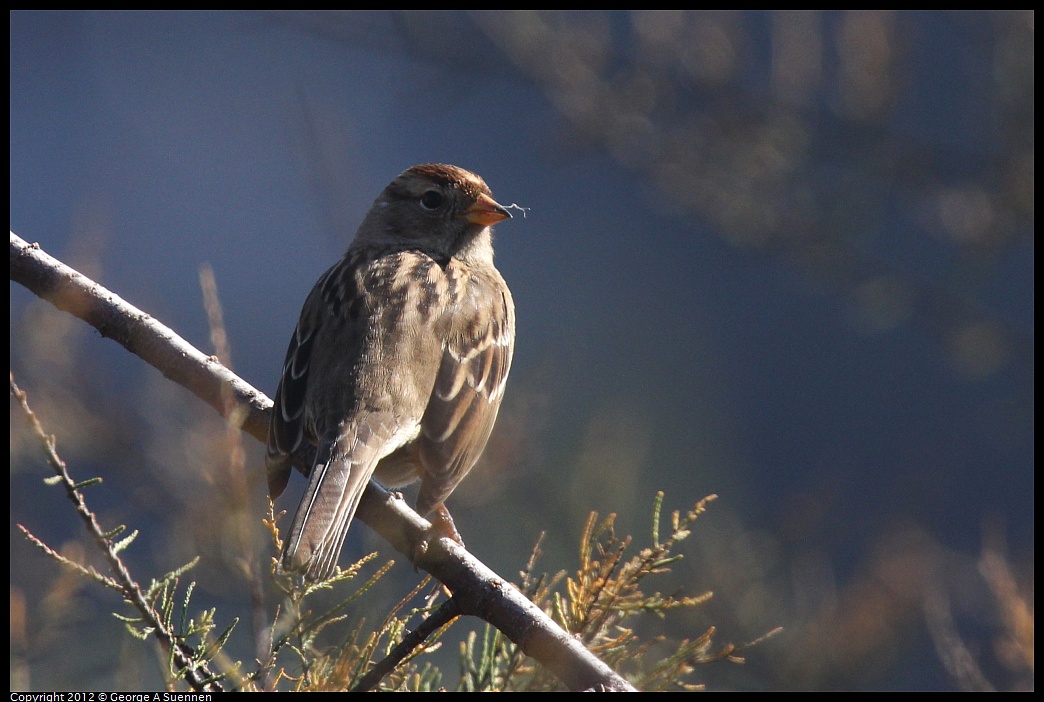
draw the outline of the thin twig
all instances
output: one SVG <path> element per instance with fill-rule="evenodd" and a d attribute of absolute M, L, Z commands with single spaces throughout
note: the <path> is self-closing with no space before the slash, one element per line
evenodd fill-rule
<path fill-rule="evenodd" d="M 222 686 L 203 663 L 192 662 L 191 649 L 178 642 L 174 634 L 165 626 L 163 617 L 153 609 L 121 560 L 112 541 L 98 523 L 94 514 L 87 507 L 81 492 L 69 474 L 65 463 L 56 452 L 54 436 L 48 435 L 28 403 L 26 393 L 20 390 L 14 380 L 13 373 L 9 373 L 11 393 L 19 403 L 50 464 L 63 485 L 70 500 L 95 541 L 104 554 L 115 577 L 115 584 L 125 599 L 136 607 L 149 627 L 153 629 L 165 652 L 172 656 L 176 665 L 185 672 L 185 678 L 194 690 L 204 692 L 224 691 Z M 33 536 L 34 541 L 41 542 Z"/>

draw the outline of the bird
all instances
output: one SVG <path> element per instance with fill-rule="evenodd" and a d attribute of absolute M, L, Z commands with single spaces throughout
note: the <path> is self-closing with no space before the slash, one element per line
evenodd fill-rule
<path fill-rule="evenodd" d="M 484 180 L 468 170 L 447 164 L 422 164 L 403 171 L 376 198 L 343 256 L 318 279 L 305 301 L 287 351 L 273 405 L 265 460 L 269 490 L 274 501 L 288 484 L 294 454 L 309 443 L 316 448 L 306 490 L 286 534 L 277 569 L 315 582 L 332 576 L 359 501 L 371 477 L 393 490 L 420 481 L 415 508 L 421 516 L 432 518 L 431 537 L 447 536 L 463 543 L 444 502 L 477 462 L 493 429 L 505 390 L 514 350 L 515 314 L 511 292 L 494 263 L 491 226 L 512 216 L 508 209 L 498 204 Z"/>

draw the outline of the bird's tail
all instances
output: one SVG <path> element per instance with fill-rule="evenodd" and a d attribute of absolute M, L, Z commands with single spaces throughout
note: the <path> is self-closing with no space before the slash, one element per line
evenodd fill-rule
<path fill-rule="evenodd" d="M 317 581 L 330 577 L 334 571 L 349 527 L 362 495 L 380 457 L 379 452 L 386 439 L 383 422 L 367 421 L 355 426 L 343 427 L 337 436 L 320 441 L 307 490 L 295 514 L 286 538 L 280 562 L 281 570 L 303 573 L 308 580 Z"/>

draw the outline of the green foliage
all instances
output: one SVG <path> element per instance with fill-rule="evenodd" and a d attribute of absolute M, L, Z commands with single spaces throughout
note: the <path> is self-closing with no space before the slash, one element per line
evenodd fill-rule
<path fill-rule="evenodd" d="M 59 563 L 115 591 L 136 610 L 135 616 L 114 613 L 135 639 L 155 639 L 165 655 L 167 686 L 175 690 L 179 681 L 198 691 L 225 690 L 230 683 L 240 690 L 342 691 L 346 690 L 429 691 L 442 689 L 443 672 L 421 657 L 440 648 L 440 638 L 459 616 L 459 604 L 436 585 L 422 597 L 431 580 L 428 576 L 373 628 L 362 618 L 344 635 L 335 634 L 349 621 L 347 611 L 394 566 L 390 560 L 355 585 L 378 555 L 373 553 L 317 584 L 279 573 L 273 558 L 270 579 L 285 596 L 267 630 L 268 641 L 255 641 L 257 651 L 267 651 L 252 672 L 221 654 L 239 619 L 221 629 L 215 607 L 191 615 L 195 581 L 178 590 L 183 576 L 198 563 L 197 559 L 140 588 L 119 556 L 133 544 L 137 531 L 115 542 L 126 528 L 103 529 L 88 506 L 82 489 L 100 484 L 98 480 L 74 481 L 55 450 L 54 438 L 45 433 L 12 380 L 12 392 L 20 401 L 57 475 L 46 483 L 63 488 L 107 560 L 110 576 L 65 557 L 22 528 L 30 540 Z M 674 552 L 713 496 L 701 500 L 688 512 L 673 512 L 666 539 L 660 533 L 663 492 L 654 501 L 650 545 L 633 553 L 631 536 L 616 537 L 613 516 L 590 515 L 580 539 L 577 568 L 573 573 L 535 574 L 541 541 L 536 544 L 516 586 L 566 631 L 641 690 L 691 690 L 701 688 L 691 677 L 697 664 L 723 659 L 741 661 L 732 645 L 712 650 L 713 628 L 692 639 L 669 643 L 664 636 L 643 637 L 636 626 L 645 617 L 664 619 L 675 609 L 699 606 L 712 595 L 676 596 L 646 591 L 646 579 L 667 573 L 681 555 Z M 467 634 L 459 650 L 460 691 L 550 691 L 563 689 L 557 678 L 532 660 L 501 632 L 488 625 Z M 265 523 L 277 553 L 283 547 L 271 502 Z M 335 604 L 312 607 L 320 593 L 338 595 Z"/>
<path fill-rule="evenodd" d="M 642 591 L 646 578 L 667 573 L 670 565 L 682 557 L 672 552 L 691 532 L 690 527 L 714 496 L 703 499 L 686 513 L 673 512 L 669 534 L 661 540 L 659 523 L 663 497 L 661 492 L 654 502 L 652 544 L 630 555 L 631 537 L 617 538 L 614 529 L 615 514 L 600 520 L 596 512 L 590 515 L 581 537 L 578 568 L 575 573 L 534 574 L 541 547 L 537 542 L 517 587 L 611 667 L 624 674 L 640 689 L 650 691 L 701 689 L 691 678 L 697 664 L 724 659 L 740 662 L 735 646 L 727 645 L 715 650 L 712 645 L 713 627 L 695 638 L 671 643 L 661 636 L 643 640 L 634 627 L 642 617 L 666 618 L 673 609 L 698 606 L 711 598 L 711 593 L 678 597 Z M 345 618 L 340 613 L 390 568 L 390 562 L 336 606 L 317 616 L 302 607 L 309 595 L 355 578 L 363 565 L 377 556 L 372 554 L 327 581 L 307 588 L 293 581 L 282 580 L 293 615 L 284 616 L 278 629 L 285 631 L 274 648 L 277 655 L 283 647 L 293 650 L 300 673 L 295 675 L 280 667 L 274 684 L 283 689 L 325 691 L 354 689 L 382 656 L 387 656 L 405 635 L 412 620 L 434 612 L 437 588 L 421 607 L 405 608 L 427 586 L 428 578 L 396 606 L 374 630 L 367 631 L 363 621 L 337 645 L 319 648 L 316 634 Z M 471 630 L 460 645 L 460 691 L 562 691 L 562 684 L 496 629 L 487 624 L 479 631 Z M 443 673 L 430 663 L 421 663 L 418 657 L 435 649 L 447 625 L 409 655 L 374 688 L 384 691 L 428 691 L 440 689 Z"/>
<path fill-rule="evenodd" d="M 614 530 L 615 514 L 599 520 L 599 514 L 591 512 L 582 535 L 579 552 L 579 567 L 574 574 L 534 575 L 534 566 L 540 552 L 538 543 L 522 576 L 521 590 L 612 668 L 624 675 L 641 691 L 696 690 L 701 686 L 689 680 L 696 664 L 722 659 L 740 661 L 731 645 L 712 651 L 713 628 L 692 640 L 670 643 L 662 636 L 643 640 L 634 627 L 643 615 L 665 618 L 672 609 L 697 606 L 711 598 L 711 592 L 689 597 L 665 596 L 658 592 L 647 594 L 641 588 L 646 577 L 668 573 L 668 566 L 682 557 L 671 550 L 691 533 L 689 528 L 714 495 L 700 501 L 685 514 L 673 512 L 670 534 L 661 542 L 659 528 L 663 492 L 656 496 L 653 513 L 652 545 L 628 556 L 632 537 L 617 538 Z M 561 683 L 540 666 L 527 659 L 503 634 L 487 625 L 481 638 L 473 631 L 461 647 L 461 691 L 562 691 Z"/>
<path fill-rule="evenodd" d="M 443 671 L 420 657 L 439 649 L 441 637 L 454 621 L 455 614 L 403 654 L 396 654 L 394 667 L 374 678 L 374 669 L 419 625 L 440 611 L 435 602 L 445 596 L 438 586 L 422 597 L 432 580 L 428 576 L 373 628 L 363 618 L 333 644 L 323 642 L 322 633 L 348 621 L 347 611 L 393 567 L 393 560 L 379 567 L 359 585 L 354 584 L 378 555 L 373 552 L 327 580 L 312 584 L 278 573 L 273 559 L 272 578 L 285 597 L 273 620 L 269 658 L 247 674 L 241 663 L 224 660 L 220 654 L 238 622 L 238 618 L 215 635 L 219 621 L 214 607 L 189 616 L 194 581 L 178 596 L 181 577 L 196 564 L 196 560 L 155 580 L 139 594 L 150 610 L 140 616 L 115 615 L 135 638 L 147 640 L 161 630 L 173 645 L 166 648 L 168 686 L 196 671 L 206 672 L 193 686 L 230 678 L 239 690 L 334 691 L 373 689 L 383 691 L 434 691 L 442 689 Z M 712 593 L 679 597 L 642 590 L 647 577 L 665 574 L 682 555 L 672 553 L 713 496 L 701 500 L 688 513 L 673 512 L 670 533 L 661 541 L 659 525 L 663 493 L 654 502 L 652 544 L 631 554 L 631 537 L 617 538 L 614 529 L 615 514 L 602 519 L 592 512 L 581 535 L 578 569 L 573 573 L 535 574 L 541 543 L 537 542 L 517 587 L 601 659 L 644 691 L 701 689 L 691 678 L 696 664 L 723 659 L 741 661 L 732 645 L 712 650 L 713 628 L 690 640 L 670 643 L 662 635 L 643 640 L 634 627 L 642 617 L 666 618 L 673 609 L 700 606 Z M 460 646 L 458 691 L 563 691 L 559 680 L 525 654 L 501 632 L 487 624 L 479 631 L 470 631 Z M 120 591 L 119 584 L 61 556 L 39 543 L 54 559 Z M 343 591 L 334 605 L 315 611 L 309 607 L 318 594 Z M 271 510 L 266 521 L 278 549 L 281 545 Z M 134 535 L 113 546 L 122 551 Z M 210 674 L 208 666 L 222 671 Z M 420 598 L 419 606 L 407 606 Z"/>
<path fill-rule="evenodd" d="M 308 601 L 319 591 L 337 590 L 359 576 L 364 566 L 378 556 L 373 552 L 344 570 L 338 569 L 329 580 L 310 585 L 278 574 L 274 578 L 286 596 L 286 607 L 276 620 L 273 631 L 282 632 L 275 641 L 269 667 L 273 669 L 284 651 L 291 651 L 293 663 L 280 666 L 268 688 L 284 689 L 283 680 L 295 691 L 341 691 L 354 688 L 377 661 L 386 656 L 408 631 L 407 624 L 415 618 L 421 617 L 430 610 L 430 605 L 406 610 L 407 604 L 416 597 L 431 580 L 426 578 L 388 613 L 378 627 L 368 631 L 366 619 L 360 620 L 337 644 L 323 647 L 319 634 L 336 624 L 347 621 L 346 609 L 374 586 L 395 563 L 389 560 L 363 583 L 341 598 L 335 605 L 318 614 L 307 608 Z M 378 690 L 421 690 L 436 686 L 438 670 L 419 668 L 411 662 L 414 657 L 439 647 L 435 639 L 415 650 L 402 667 L 381 681 Z M 288 673 L 286 665 L 300 672 Z"/>

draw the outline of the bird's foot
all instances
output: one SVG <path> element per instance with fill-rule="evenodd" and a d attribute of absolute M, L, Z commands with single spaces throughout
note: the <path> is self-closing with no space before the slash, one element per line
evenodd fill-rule
<path fill-rule="evenodd" d="M 420 542 L 416 544 L 412 560 L 416 567 L 418 560 L 424 556 L 432 543 L 441 538 L 448 538 L 463 548 L 466 547 L 456 527 L 453 519 L 446 507 L 441 504 L 434 509 L 429 528 L 425 530 Z"/>

